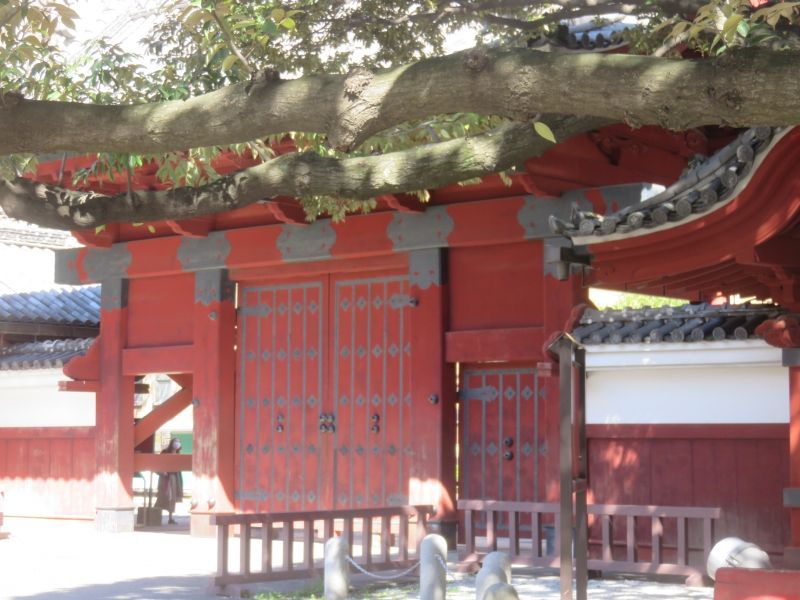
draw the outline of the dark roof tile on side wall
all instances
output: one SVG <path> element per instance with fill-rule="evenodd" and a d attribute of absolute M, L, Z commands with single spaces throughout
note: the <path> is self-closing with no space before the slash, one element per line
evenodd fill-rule
<path fill-rule="evenodd" d="M 711 305 L 702 303 L 639 309 L 600 310 L 590 309 L 585 311 L 578 324 L 571 333 L 582 344 L 606 344 L 742 340 L 756 337 L 753 332 L 759 324 L 782 314 L 782 309 L 773 305 Z"/>
<path fill-rule="evenodd" d="M 84 339 L 62 340 L 50 340 L 15 344 L 0 348 L 0 371 L 56 368 L 60 368 L 74 357 L 85 354 L 94 339 L 89 337 Z"/>

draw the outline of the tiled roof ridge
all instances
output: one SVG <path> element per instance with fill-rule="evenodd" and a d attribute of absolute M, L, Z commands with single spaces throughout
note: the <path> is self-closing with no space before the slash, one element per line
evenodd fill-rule
<path fill-rule="evenodd" d="M 548 52 L 554 51 L 607 52 L 627 46 L 628 42 L 624 38 L 624 32 L 634 24 L 623 18 L 601 25 L 597 24 L 593 21 L 582 23 L 563 23 L 550 34 L 532 38 L 528 40 L 528 47 L 535 50 Z"/>
<path fill-rule="evenodd" d="M 31 342 L 24 342 L 0 346 L 0 357 L 16 354 L 36 352 L 43 353 L 59 353 L 67 351 L 86 351 L 91 345 L 95 338 L 76 338 L 72 339 L 43 340 Z"/>
<path fill-rule="evenodd" d="M 740 193 L 765 155 L 790 128 L 757 127 L 746 130 L 732 142 L 710 157 L 700 157 L 684 172 L 679 180 L 657 195 L 637 204 L 626 207 L 616 212 L 605 215 L 580 210 L 575 206 L 568 222 L 551 215 L 549 224 L 553 232 L 571 239 L 578 244 L 598 243 L 628 235 L 636 235 L 672 226 L 676 222 L 692 218 L 699 218 L 700 214 L 721 207 Z"/>
<path fill-rule="evenodd" d="M 89 285 L 71 289 L 63 288 L 0 295 L 0 320 L 24 323 L 42 323 L 97 326 L 99 322 L 100 302 L 100 285 Z"/>
<path fill-rule="evenodd" d="M 757 337 L 754 330 L 765 321 L 785 314 L 781 307 L 771 304 L 713 305 L 702 303 L 677 306 L 647 307 L 639 309 L 629 309 L 607 310 L 587 309 L 580 318 L 578 326 L 573 329 L 572 334 L 578 341 L 587 344 L 601 344 L 673 342 L 743 340 Z"/>
<path fill-rule="evenodd" d="M 95 338 L 79 338 L 81 339 L 57 340 L 45 340 L 33 342 L 26 342 L 0 347 L 0 371 L 57 368 L 61 368 L 74 357 L 85 354 L 93 342 Z"/>
<path fill-rule="evenodd" d="M 0 244 L 31 246 L 47 248 L 64 248 L 72 245 L 73 239 L 70 232 L 40 227 L 36 225 L 8 217 L 0 207 Z"/>

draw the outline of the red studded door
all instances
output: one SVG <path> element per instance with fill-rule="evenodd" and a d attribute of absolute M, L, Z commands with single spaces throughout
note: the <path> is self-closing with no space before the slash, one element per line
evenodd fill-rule
<path fill-rule="evenodd" d="M 304 282 L 240 287 L 237 410 L 237 497 L 240 509 L 249 512 L 320 510 L 331 507 L 330 486 L 324 481 L 330 468 L 325 444 L 331 445 L 320 428 L 321 416 L 327 412 L 325 382 L 326 370 L 327 310 L 328 284 L 326 278 Z"/>
<path fill-rule="evenodd" d="M 536 368 L 486 368 L 479 365 L 465 367 L 461 374 L 460 398 L 461 408 L 460 479 L 460 497 L 468 499 L 489 499 L 511 501 L 541 501 L 544 496 L 542 487 L 544 455 L 547 451 L 544 433 L 539 425 L 544 410 Z"/>
<path fill-rule="evenodd" d="M 338 509 L 400 505 L 408 503 L 409 458 L 413 451 L 409 433 L 411 399 L 410 376 L 411 336 L 409 311 L 413 310 L 413 301 L 408 293 L 408 283 L 406 275 L 389 275 L 381 277 L 360 278 L 336 277 L 332 283 L 333 330 L 331 338 L 331 393 L 335 401 L 336 429 L 334 453 L 334 502 Z"/>
<path fill-rule="evenodd" d="M 249 512 L 321 510 L 335 508 L 364 508 L 408 503 L 409 467 L 412 450 L 409 429 L 411 397 L 410 391 L 411 317 L 414 301 L 408 294 L 407 274 L 391 273 L 365 276 L 330 275 L 304 281 L 241 286 L 239 319 L 236 493 L 240 509 Z"/>

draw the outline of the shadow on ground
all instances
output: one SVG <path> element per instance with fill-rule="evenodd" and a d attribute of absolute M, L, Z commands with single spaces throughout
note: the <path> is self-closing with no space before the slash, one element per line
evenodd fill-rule
<path fill-rule="evenodd" d="M 93 600 L 138 600 L 183 599 L 219 599 L 211 588 L 211 579 L 206 576 L 160 576 L 154 577 L 126 580 L 112 583 L 86 585 L 68 589 L 56 590 L 30 595 L 18 595 L 10 597 L 9 600 L 66 600 L 70 599 Z"/>

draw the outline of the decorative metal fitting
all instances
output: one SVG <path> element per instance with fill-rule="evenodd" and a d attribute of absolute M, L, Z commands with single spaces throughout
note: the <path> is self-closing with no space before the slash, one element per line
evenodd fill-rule
<path fill-rule="evenodd" d="M 514 441 L 512 437 L 506 437 L 503 442 L 506 447 L 512 447 L 514 443 Z"/>
<path fill-rule="evenodd" d="M 503 456 L 505 460 L 512 460 L 514 456 L 514 454 L 511 450 L 504 452 Z"/>
<path fill-rule="evenodd" d="M 439 396 L 436 394 L 431 394 L 428 399 L 429 403 L 433 405 L 435 405 L 439 403 Z"/>

